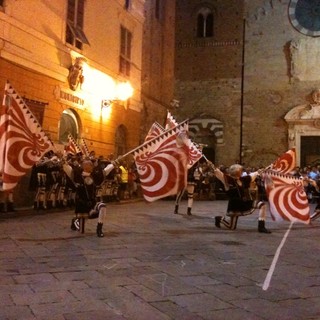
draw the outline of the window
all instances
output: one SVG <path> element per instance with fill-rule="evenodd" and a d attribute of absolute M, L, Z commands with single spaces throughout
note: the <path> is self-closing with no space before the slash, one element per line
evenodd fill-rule
<path fill-rule="evenodd" d="M 128 77 L 130 76 L 131 58 L 131 48 L 132 36 L 131 32 L 126 29 L 125 27 L 121 26 L 121 32 L 120 30 L 121 35 L 120 42 L 120 65 L 119 70 L 121 74 L 126 76 Z"/>
<path fill-rule="evenodd" d="M 4 3 L 4 0 L 0 0 L 0 7 L 2 7 Z"/>
<path fill-rule="evenodd" d="M 84 0 L 68 0 L 67 22 L 66 35 L 66 42 L 74 46 L 79 49 L 82 49 L 83 44 L 90 44 L 83 30 L 84 18 Z"/>
<path fill-rule="evenodd" d="M 204 38 L 213 36 L 213 30 L 214 20 L 212 11 L 208 8 L 203 8 L 199 10 L 197 17 L 197 37 Z"/>

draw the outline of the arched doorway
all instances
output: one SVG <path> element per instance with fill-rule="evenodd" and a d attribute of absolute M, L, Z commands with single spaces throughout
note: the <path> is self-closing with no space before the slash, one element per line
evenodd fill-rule
<path fill-rule="evenodd" d="M 213 118 L 206 116 L 207 117 L 192 120 L 189 124 L 189 134 L 191 139 L 196 143 L 204 145 L 203 153 L 211 162 L 215 163 L 216 154 L 215 152 L 216 146 L 224 143 L 223 136 L 223 124 L 219 121 Z"/>
<path fill-rule="evenodd" d="M 285 119 L 288 125 L 288 148 L 295 148 L 297 157 L 296 161 L 298 166 L 304 166 L 320 162 L 320 149 L 319 151 L 320 143 L 320 89 L 313 91 L 311 95 L 312 102 L 294 107 L 285 115 Z"/>
<path fill-rule="evenodd" d="M 59 143 L 66 144 L 68 141 L 68 135 L 71 134 L 74 139 L 78 138 L 80 134 L 80 122 L 79 117 L 77 113 L 71 109 L 68 109 L 64 110 L 61 116 L 59 124 Z"/>

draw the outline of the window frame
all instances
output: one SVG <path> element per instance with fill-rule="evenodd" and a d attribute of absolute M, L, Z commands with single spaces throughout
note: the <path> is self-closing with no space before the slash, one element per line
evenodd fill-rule
<path fill-rule="evenodd" d="M 196 17 L 196 34 L 197 38 L 212 38 L 214 35 L 214 12 L 208 7 L 201 7 L 198 11 Z"/>
<path fill-rule="evenodd" d="M 130 78 L 132 60 L 131 62 L 132 42 L 132 40 L 133 36 L 131 31 L 124 26 L 120 24 L 120 47 L 119 68 L 119 73 Z"/>
<path fill-rule="evenodd" d="M 83 49 L 83 44 L 90 45 L 89 41 L 83 29 L 84 14 L 85 0 L 67 0 L 67 10 L 66 33 L 66 43 L 67 43 L 81 50 Z"/>

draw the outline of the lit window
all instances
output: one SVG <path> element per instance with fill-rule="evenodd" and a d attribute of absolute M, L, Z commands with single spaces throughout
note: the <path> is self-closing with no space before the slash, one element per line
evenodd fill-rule
<path fill-rule="evenodd" d="M 131 48 L 132 36 L 131 32 L 127 29 L 125 27 L 121 26 L 121 30 L 120 49 L 120 65 L 119 69 L 120 73 L 128 77 L 130 76 L 131 60 Z"/>
<path fill-rule="evenodd" d="M 83 30 L 84 14 L 84 0 L 68 0 L 67 24 L 66 33 L 66 42 L 78 48 L 78 49 L 82 49 L 83 44 L 90 44 Z"/>
<path fill-rule="evenodd" d="M 212 11 L 208 8 L 201 8 L 198 13 L 197 18 L 197 37 L 204 38 L 213 36 L 213 32 L 214 20 Z"/>

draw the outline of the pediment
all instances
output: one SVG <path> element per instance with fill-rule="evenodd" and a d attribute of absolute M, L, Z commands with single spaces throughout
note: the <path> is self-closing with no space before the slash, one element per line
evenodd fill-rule
<path fill-rule="evenodd" d="M 320 105 L 316 104 L 305 104 L 307 105 L 302 105 L 295 107 L 288 112 L 284 117 L 286 121 L 307 120 L 309 120 L 320 119 Z"/>

